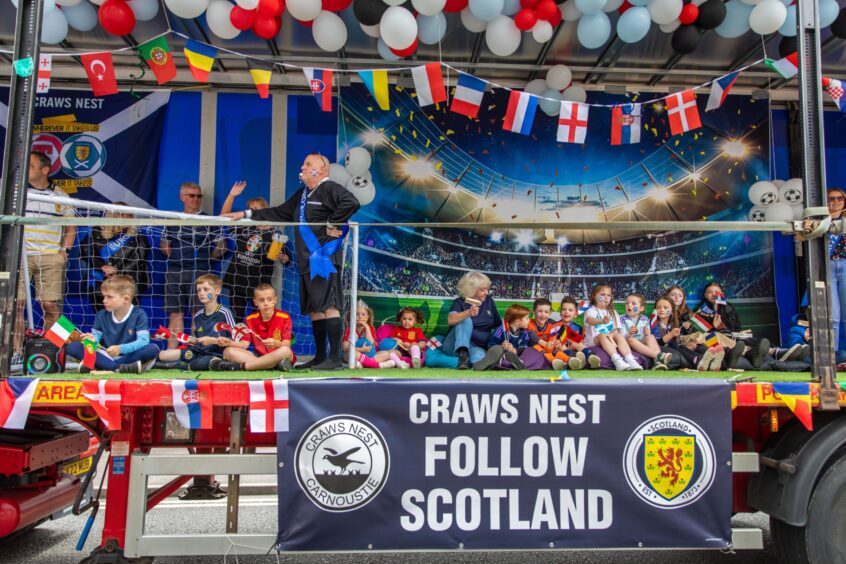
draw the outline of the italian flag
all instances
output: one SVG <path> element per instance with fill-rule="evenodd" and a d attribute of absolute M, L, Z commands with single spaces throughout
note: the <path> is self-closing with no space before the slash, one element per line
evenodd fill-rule
<path fill-rule="evenodd" d="M 62 315 L 59 318 L 45 335 L 46 338 L 57 347 L 60 348 L 66 343 L 70 336 L 76 329 L 72 322 Z"/>
<path fill-rule="evenodd" d="M 789 79 L 798 74 L 798 53 L 795 52 L 779 60 L 765 59 L 765 64 L 772 70 L 780 75 L 785 79 Z"/>
<path fill-rule="evenodd" d="M 713 327 L 703 318 L 697 313 L 690 319 L 691 323 L 697 331 L 706 333 L 712 331 Z"/>

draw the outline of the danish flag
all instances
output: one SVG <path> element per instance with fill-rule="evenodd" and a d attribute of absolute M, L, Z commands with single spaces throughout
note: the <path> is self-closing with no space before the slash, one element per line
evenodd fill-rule
<path fill-rule="evenodd" d="M 587 130 L 589 105 L 580 103 L 566 101 L 568 102 L 561 102 L 557 134 L 557 141 L 567 143 L 575 143 L 582 144 L 585 142 Z"/>
<path fill-rule="evenodd" d="M 701 127 L 701 123 L 699 115 L 694 90 L 686 90 L 667 97 L 666 107 L 670 123 L 671 135 L 677 135 Z"/>
<path fill-rule="evenodd" d="M 118 380 L 101 380 L 97 381 L 84 381 L 82 384 L 82 394 L 87 399 L 97 415 L 100 417 L 109 429 L 117 431 L 121 429 L 121 382 Z"/>
<path fill-rule="evenodd" d="M 284 379 L 275 380 L 249 381 L 249 406 L 250 430 L 254 433 L 285 432 L 289 431 L 289 407 L 288 382 Z"/>

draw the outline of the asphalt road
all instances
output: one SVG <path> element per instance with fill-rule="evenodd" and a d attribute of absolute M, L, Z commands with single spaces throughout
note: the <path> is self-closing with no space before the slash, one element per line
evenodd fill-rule
<path fill-rule="evenodd" d="M 341 564 L 359 562 L 384 564 L 425 562 L 442 564 L 453 563 L 481 564 L 530 563 L 636 564 L 657 562 L 671 564 L 774 564 L 776 555 L 770 550 L 758 551 L 740 551 L 733 555 L 712 551 L 601 551 L 493 552 L 483 553 L 461 552 L 350 555 L 280 556 L 278 561 L 288 564 Z M 69 516 L 58 520 L 47 522 L 20 538 L 0 543 L 0 560 L 6 564 L 22 563 L 33 564 L 68 564 L 77 562 L 99 543 L 103 512 L 102 507 L 84 552 L 76 552 L 75 547 L 86 518 Z M 217 533 L 224 531 L 225 506 L 223 501 L 207 502 L 181 502 L 172 497 L 147 515 L 147 532 L 170 535 L 177 530 L 184 534 Z M 243 498 L 240 519 L 240 532 L 273 533 L 277 519 L 276 496 L 255 495 Z M 237 547 L 233 547 L 229 555 L 197 558 L 174 557 L 157 559 L 156 563 L 179 564 L 235 563 Z M 734 527 L 758 527 L 764 529 L 765 546 L 769 539 L 767 517 L 762 514 L 743 514 L 733 520 Z M 237 563 L 277 562 L 276 555 L 262 556 L 238 556 Z"/>

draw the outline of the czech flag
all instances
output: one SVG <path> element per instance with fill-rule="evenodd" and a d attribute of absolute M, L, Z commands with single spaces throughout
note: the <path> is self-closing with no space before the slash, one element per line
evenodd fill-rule
<path fill-rule="evenodd" d="M 730 90 L 736 82 L 739 72 L 734 72 L 723 76 L 712 82 L 711 89 L 705 111 L 708 112 L 719 108 L 724 102 Z"/>
<path fill-rule="evenodd" d="M 503 129 L 516 133 L 526 135 L 530 134 L 533 121 L 538 104 L 537 97 L 529 93 L 517 91 L 512 91 L 510 95 L 505 118 L 503 125 Z"/>
<path fill-rule="evenodd" d="M 39 379 L 11 378 L 0 383 L 0 427 L 10 429 L 24 429 L 32 401 Z"/>
<path fill-rule="evenodd" d="M 385 111 L 390 109 L 388 85 L 387 70 L 373 70 L 371 71 L 364 71 L 358 72 L 358 74 L 376 101 L 379 108 Z"/>
<path fill-rule="evenodd" d="M 794 414 L 797 418 L 809 431 L 813 431 L 813 425 L 811 407 L 810 389 L 808 383 L 794 382 L 779 382 L 772 384 L 773 391 L 779 395 L 786 405 Z"/>
<path fill-rule="evenodd" d="M 422 107 L 446 101 L 447 96 L 440 64 L 436 63 L 431 63 L 425 65 L 416 67 L 412 69 L 412 76 L 417 96 L 418 105 Z"/>
<path fill-rule="evenodd" d="M 305 68 L 303 70 L 307 83 L 317 102 L 323 112 L 332 112 L 332 79 L 333 81 L 332 71 L 327 69 Z"/>
<path fill-rule="evenodd" d="M 482 102 L 486 87 L 486 83 L 482 80 L 471 75 L 463 73 L 459 73 L 458 83 L 450 107 L 450 111 L 472 118 L 476 118 Z"/>
<path fill-rule="evenodd" d="M 210 72 L 214 64 L 214 60 L 218 51 L 215 47 L 192 40 L 188 40 L 184 48 L 184 53 L 193 77 L 198 81 L 204 83 L 208 82 Z"/>
<path fill-rule="evenodd" d="M 640 143 L 641 120 L 641 104 L 626 104 L 617 106 L 612 109 L 612 122 L 611 145 L 632 144 Z"/>
<path fill-rule="evenodd" d="M 182 426 L 191 429 L 207 429 L 212 428 L 212 405 L 211 382 L 192 380 L 172 380 L 172 398 L 175 415 Z"/>

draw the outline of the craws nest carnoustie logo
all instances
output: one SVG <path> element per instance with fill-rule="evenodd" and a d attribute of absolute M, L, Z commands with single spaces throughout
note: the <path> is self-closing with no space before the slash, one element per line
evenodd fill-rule
<path fill-rule="evenodd" d="M 644 422 L 630 436 L 625 447 L 623 461 L 624 472 L 629 485 L 636 494 L 649 504 L 662 509 L 680 508 L 692 504 L 708 490 L 714 481 L 716 470 L 716 456 L 711 440 L 699 426 L 689 419 L 676 415 L 661 415 Z"/>
<path fill-rule="evenodd" d="M 354 415 L 335 415 L 314 423 L 303 435 L 297 446 L 295 456 L 295 472 L 299 485 L 312 502 L 321 509 L 332 512 L 343 512 L 353 510 L 363 506 L 375 498 L 382 489 L 388 477 L 390 462 L 389 450 L 382 434 L 372 423 Z"/>

